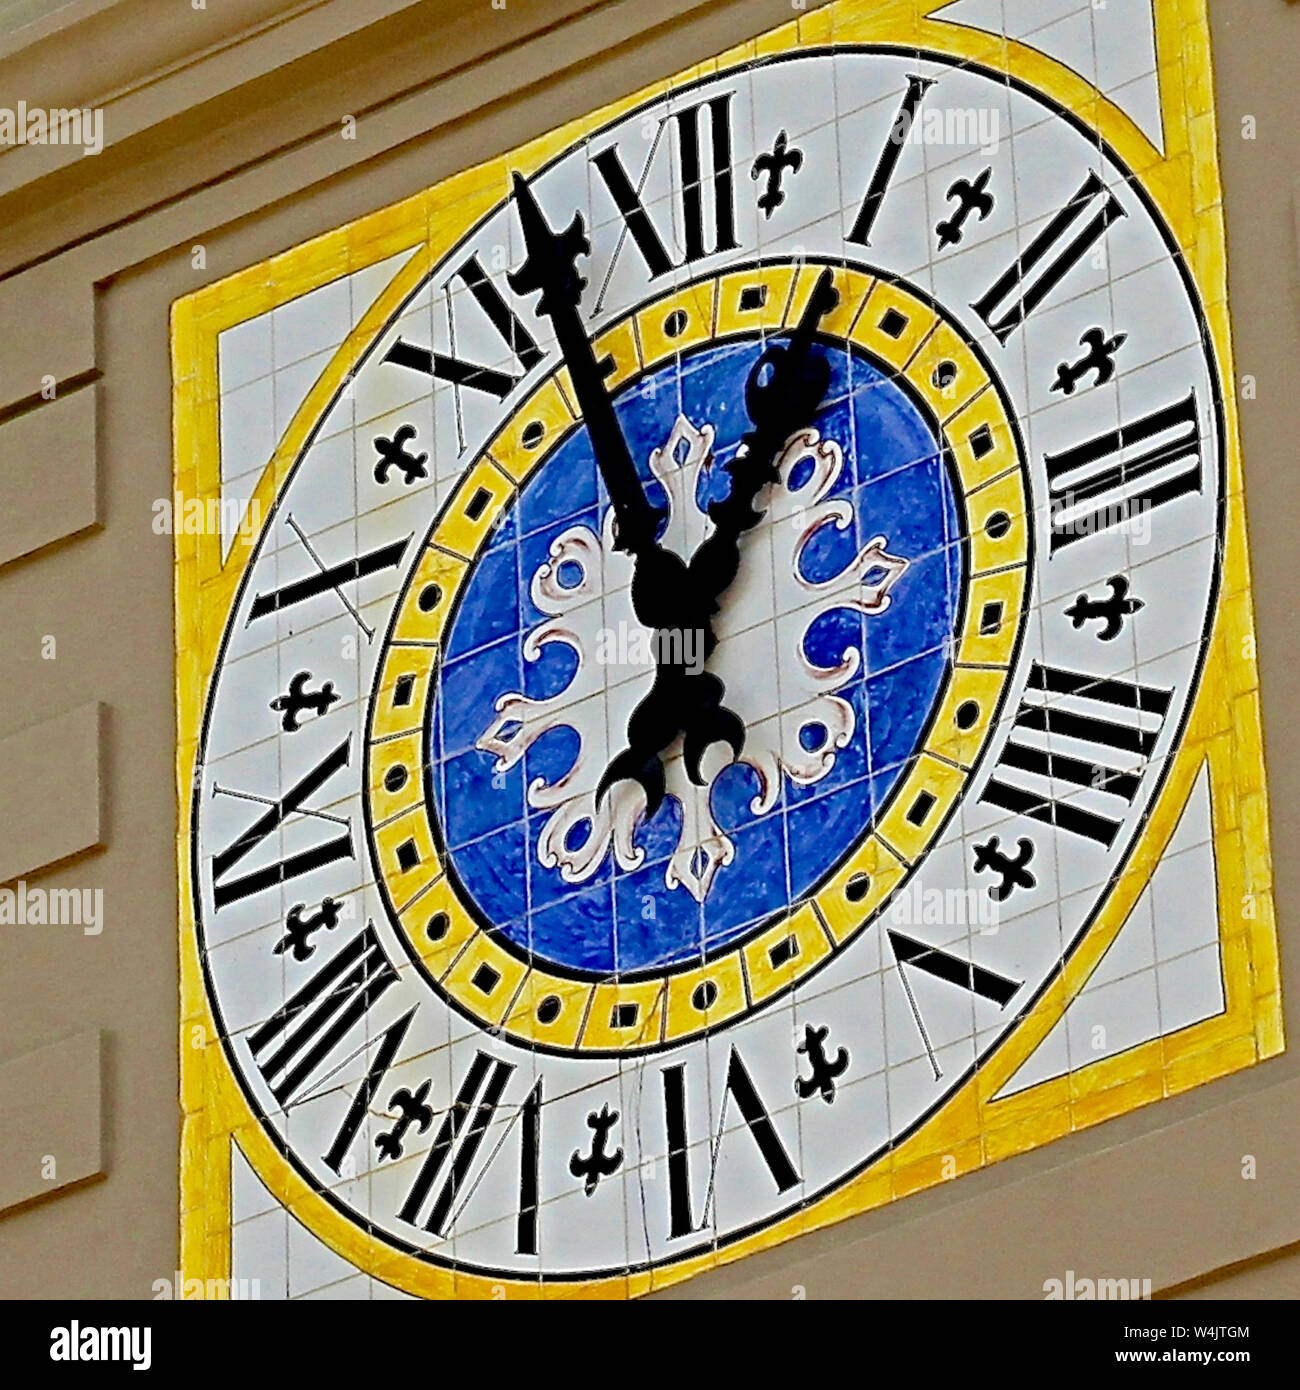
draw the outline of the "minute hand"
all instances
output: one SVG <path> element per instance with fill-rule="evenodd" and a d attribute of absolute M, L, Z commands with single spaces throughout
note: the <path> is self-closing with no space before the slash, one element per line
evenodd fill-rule
<path fill-rule="evenodd" d="M 512 180 L 527 254 L 524 263 L 507 277 L 514 292 L 521 294 L 542 290 L 537 312 L 551 319 L 571 379 L 597 464 L 614 508 L 617 549 L 639 556 L 652 548 L 663 514 L 649 503 L 620 427 L 578 309 L 585 280 L 576 270 L 576 256 L 591 252 L 580 212 L 563 233 L 552 232 L 527 181 L 516 171 Z"/>

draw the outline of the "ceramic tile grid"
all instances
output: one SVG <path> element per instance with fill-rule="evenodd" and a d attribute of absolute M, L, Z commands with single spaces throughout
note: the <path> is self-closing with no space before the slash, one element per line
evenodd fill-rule
<path fill-rule="evenodd" d="M 1253 640 L 1230 358 L 1210 65 L 1203 0 L 1099 7 L 1075 0 L 844 1 L 175 305 L 177 491 L 222 502 L 223 527 L 178 538 L 184 1272 L 193 1278 L 257 1280 L 261 1297 L 633 1296 L 1249 1065 L 1282 1049 Z"/>

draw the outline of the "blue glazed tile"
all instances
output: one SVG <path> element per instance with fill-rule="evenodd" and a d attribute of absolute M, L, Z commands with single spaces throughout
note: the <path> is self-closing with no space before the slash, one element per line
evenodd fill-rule
<path fill-rule="evenodd" d="M 484 916 L 493 923 L 525 921 L 528 909 L 524 877 L 515 871 L 526 851 L 523 827 L 517 822 L 453 851 L 452 860 L 463 883 L 473 883 L 474 898 Z"/>
<path fill-rule="evenodd" d="M 578 429 L 562 440 L 521 493 L 517 510 L 519 534 L 526 537 L 539 530 L 577 519 L 596 507 L 597 499 L 597 468 L 586 429 Z"/>
<path fill-rule="evenodd" d="M 512 545 L 503 545 L 484 554 L 464 590 L 447 640 L 446 659 L 450 661 L 520 631 L 520 616 L 516 548 Z"/>
<path fill-rule="evenodd" d="M 561 901 L 542 908 L 535 907 L 531 915 L 531 947 L 542 959 L 556 961 L 584 970 L 612 973 L 615 955 L 613 930 L 614 924 L 611 884 L 607 881 L 583 888 Z"/>
<path fill-rule="evenodd" d="M 495 756 L 486 752 L 470 751 L 445 760 L 443 766 L 444 821 L 448 843 L 454 849 L 521 819 L 524 813 L 524 777 L 521 763 L 502 773 L 494 773 Z"/>
<path fill-rule="evenodd" d="M 787 815 L 788 833 L 792 857 L 819 862 L 824 860 L 824 846 L 829 843 L 853 844 L 869 823 L 872 815 L 872 783 L 864 778 L 839 789 L 816 797 L 790 809 Z"/>
<path fill-rule="evenodd" d="M 519 690 L 521 682 L 519 643 L 516 638 L 510 637 L 456 661 L 449 662 L 443 667 L 438 705 L 440 718 L 441 756 L 449 757 L 473 748 L 494 718 L 493 701 L 495 694 Z"/>

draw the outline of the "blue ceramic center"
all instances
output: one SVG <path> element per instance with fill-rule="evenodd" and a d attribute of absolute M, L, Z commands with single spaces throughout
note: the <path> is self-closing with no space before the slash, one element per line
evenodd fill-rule
<path fill-rule="evenodd" d="M 876 534 L 886 535 L 889 552 L 909 560 L 885 613 L 867 617 L 843 607 L 823 614 L 807 631 L 803 650 L 813 664 L 830 668 L 852 647 L 863 657 L 855 677 L 835 692 L 855 709 L 854 735 L 823 779 L 803 789 L 786 780 L 771 811 L 756 818 L 750 808 L 759 786 L 751 768 L 733 764 L 716 779 L 712 792 L 713 816 L 735 845 L 734 861 L 720 869 L 704 902 L 665 884 L 665 863 L 677 846 L 682 811 L 672 797 L 635 834 L 646 858 L 636 871 L 624 872 L 609 854 L 587 882 L 570 884 L 538 860 L 538 839 L 550 813 L 528 808 L 525 789 L 538 777 L 554 783 L 574 764 L 579 737 L 565 725 L 545 732 L 510 771 L 496 772 L 494 755 L 474 747 L 495 716 L 495 700 L 511 690 L 542 700 L 566 687 L 577 658 L 567 646 L 547 646 L 540 661 L 525 660 L 522 642 L 545 617 L 530 601 L 530 583 L 558 534 L 581 523 L 598 533 L 608 503 L 584 428 L 572 432 L 533 473 L 466 583 L 449 631 L 428 733 L 431 793 L 453 872 L 486 920 L 522 953 L 563 972 L 626 973 L 689 963 L 742 937 L 813 889 L 869 828 L 922 740 L 945 677 L 964 576 L 959 509 L 933 428 L 902 387 L 859 354 L 825 346 L 833 380 L 814 428 L 841 446 L 845 464 L 831 496 L 851 501 L 856 522 L 844 531 L 823 527 L 802 554 L 803 577 L 816 582 L 837 575 Z M 626 386 L 615 398 L 615 411 L 653 502 L 664 497 L 648 470 L 648 454 L 665 443 L 678 415 L 715 428 L 714 467 L 701 477 L 700 502 L 727 482 L 716 466 L 730 457 L 750 424 L 744 408 L 744 382 L 764 345 L 750 339 L 709 345 Z"/>

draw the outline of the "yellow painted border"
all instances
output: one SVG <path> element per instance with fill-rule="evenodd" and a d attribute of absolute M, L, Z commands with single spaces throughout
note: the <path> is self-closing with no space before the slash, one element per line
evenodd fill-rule
<path fill-rule="evenodd" d="M 511 1284 L 511 1297 L 634 1297 L 790 1238 L 1280 1053 L 1284 1046 L 1261 725 L 1234 380 L 1207 0 L 1164 0 L 1155 8 L 1165 150 L 1162 156 L 1128 116 L 1072 71 L 1025 45 L 928 17 L 944 0 L 839 1 L 556 130 L 513 153 L 509 166 L 530 174 L 570 143 L 672 87 L 755 57 L 835 42 L 912 44 L 1009 72 L 1083 117 L 1140 177 L 1184 252 L 1201 296 L 1224 388 L 1226 508 L 1222 587 L 1201 689 L 1165 787 L 1118 884 L 1085 941 L 1012 1038 L 907 1142 L 837 1192 L 747 1239 L 652 1272 L 582 1284 Z M 289 1168 L 252 1115 L 225 1064 L 206 1002 L 191 910 L 188 832 L 197 743 L 209 668 L 252 540 L 239 535 L 223 564 L 219 537 L 176 535 L 178 861 L 181 995 L 181 1265 L 186 1280 L 230 1277 L 230 1144 L 237 1141 L 277 1199 L 354 1266 L 416 1294 L 433 1297 L 498 1297 L 502 1283 L 440 1269 L 395 1252 L 350 1224 Z M 506 195 L 506 161 L 495 159 L 412 198 L 177 301 L 172 310 L 175 485 L 184 498 L 218 496 L 216 333 L 344 274 L 409 248 L 414 253 L 340 349 L 291 422 L 254 493 L 265 511 L 336 383 L 350 372 L 388 313 L 470 224 Z M 1224 1014 L 1001 1101 L 992 1099 L 1058 1020 L 1114 939 L 1171 837 L 1197 772 L 1209 762 L 1226 1008 Z"/>

